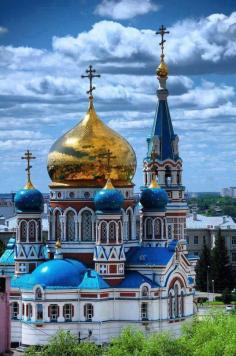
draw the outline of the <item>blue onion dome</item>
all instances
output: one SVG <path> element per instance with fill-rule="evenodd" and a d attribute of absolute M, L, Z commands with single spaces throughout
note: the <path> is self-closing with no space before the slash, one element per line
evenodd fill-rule
<path fill-rule="evenodd" d="M 168 202 L 168 196 L 165 190 L 160 187 L 155 180 L 152 180 L 150 186 L 142 191 L 140 201 L 144 209 L 144 210 L 159 211 L 165 211 L 166 206 Z"/>
<path fill-rule="evenodd" d="M 43 212 L 44 205 L 44 201 L 42 193 L 34 187 L 30 180 L 29 180 L 23 189 L 19 190 L 15 195 L 14 200 L 16 210 L 18 213 L 22 213 L 35 212 L 39 213 Z"/>
<path fill-rule="evenodd" d="M 99 191 L 95 196 L 94 200 L 95 206 L 97 211 L 106 212 L 119 212 L 123 205 L 124 199 L 123 195 L 122 194 L 119 190 L 115 189 L 110 179 L 108 179 L 106 184 L 104 188 Z"/>
<path fill-rule="evenodd" d="M 80 261 L 71 259 L 55 259 L 43 263 L 38 266 L 30 275 L 20 277 L 15 281 L 15 285 L 22 288 L 32 288 L 36 285 L 40 285 L 44 288 L 77 288 L 83 279 L 86 268 Z"/>

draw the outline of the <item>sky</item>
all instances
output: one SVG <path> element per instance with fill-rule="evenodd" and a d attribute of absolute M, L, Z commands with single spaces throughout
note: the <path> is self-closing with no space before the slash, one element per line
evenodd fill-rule
<path fill-rule="evenodd" d="M 20 159 L 26 149 L 30 149 L 37 158 L 33 163 L 32 179 L 36 187 L 46 193 L 50 182 L 46 167 L 48 151 L 55 140 L 81 120 L 87 111 L 88 103 L 86 92 L 89 83 L 80 77 L 91 63 L 102 77 L 95 80 L 95 109 L 103 121 L 128 139 L 136 152 L 138 163 L 134 180 L 137 191 L 142 182 L 142 161 L 147 151 L 146 138 L 150 134 L 157 102 L 156 91 L 158 84 L 155 74 L 160 54 L 159 39 L 154 33 L 163 23 L 171 33 L 167 37 L 165 58 L 169 68 L 168 89 L 170 94 L 168 100 L 175 133 L 180 137 L 180 154 L 183 160 L 184 184 L 188 191 L 219 191 L 224 187 L 236 185 L 236 97 L 235 89 L 236 74 L 236 0 L 168 0 L 116 0 L 0 0 L 0 158 L 1 164 L 0 193 L 19 190 L 25 183 L 25 162 Z"/>

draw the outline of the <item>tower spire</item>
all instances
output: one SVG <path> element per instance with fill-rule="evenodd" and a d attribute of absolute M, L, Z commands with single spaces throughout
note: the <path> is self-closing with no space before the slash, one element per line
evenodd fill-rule
<path fill-rule="evenodd" d="M 36 159 L 37 158 L 33 156 L 32 152 L 28 149 L 21 158 L 27 161 L 27 166 L 25 170 L 27 173 L 27 182 L 24 188 L 27 189 L 33 189 L 34 187 L 31 181 L 31 170 L 32 166 L 30 165 L 30 161 L 34 159 Z"/>
<path fill-rule="evenodd" d="M 162 25 L 156 33 L 156 34 L 161 36 L 161 41 L 159 44 L 161 48 L 160 61 L 160 63 L 158 67 L 156 72 L 159 80 L 159 82 L 161 78 L 167 79 L 168 73 L 168 67 L 165 62 L 164 59 L 165 56 L 164 51 L 164 45 L 166 42 L 166 40 L 164 38 L 165 35 L 171 33 Z M 160 87 L 162 83 L 160 81 Z M 165 88 L 166 87 L 162 88 L 165 89 Z"/>
<path fill-rule="evenodd" d="M 88 69 L 86 71 L 87 75 L 81 75 L 81 78 L 88 78 L 89 80 L 89 88 L 86 93 L 90 95 L 89 96 L 90 104 L 93 100 L 93 90 L 97 89 L 95 88 L 97 87 L 93 86 L 93 78 L 98 77 L 96 78 L 100 78 L 102 76 L 99 74 L 95 74 L 97 70 L 93 69 L 92 65 L 89 65 Z"/>

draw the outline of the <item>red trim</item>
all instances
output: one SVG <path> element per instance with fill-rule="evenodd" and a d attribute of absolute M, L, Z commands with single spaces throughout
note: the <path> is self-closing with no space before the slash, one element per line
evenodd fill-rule
<path fill-rule="evenodd" d="M 120 295 L 120 297 L 135 297 L 136 295 L 136 293 L 132 292 L 121 292 Z"/>
<path fill-rule="evenodd" d="M 100 293 L 100 298 L 105 298 L 109 297 L 109 293 Z"/>
<path fill-rule="evenodd" d="M 80 296 L 83 298 L 96 298 L 99 296 L 95 293 L 80 293 Z"/>

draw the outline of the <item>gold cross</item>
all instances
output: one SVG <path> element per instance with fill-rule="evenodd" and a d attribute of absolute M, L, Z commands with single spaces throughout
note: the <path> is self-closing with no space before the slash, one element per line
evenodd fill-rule
<path fill-rule="evenodd" d="M 20 158 L 23 159 L 27 160 L 27 166 L 25 170 L 27 173 L 28 178 L 28 182 L 31 182 L 30 177 L 30 171 L 32 167 L 30 164 L 30 162 L 32 159 L 36 159 L 28 149 L 24 154 L 25 155 Z"/>
<path fill-rule="evenodd" d="M 107 170 L 109 175 L 111 171 L 111 164 L 110 166 L 111 160 L 112 159 L 116 158 L 116 156 L 113 156 L 111 151 L 110 150 L 109 148 L 108 150 L 103 153 L 102 152 L 99 156 L 103 158 L 107 158 Z"/>
<path fill-rule="evenodd" d="M 92 93 L 94 89 L 95 91 L 95 88 L 97 87 L 93 86 L 92 82 L 93 78 L 97 77 L 100 78 L 101 76 L 100 74 L 96 74 L 95 75 L 96 71 L 97 70 L 93 69 L 92 65 L 89 65 L 89 67 L 86 71 L 87 75 L 81 75 L 81 78 L 88 78 L 89 80 L 89 90 L 85 93 L 89 94 L 89 98 L 93 99 Z"/>
<path fill-rule="evenodd" d="M 167 31 L 166 32 L 166 27 L 165 27 L 162 25 L 156 33 L 158 36 L 160 33 L 161 37 L 161 42 L 159 44 L 161 47 L 161 57 L 163 61 L 164 57 L 164 44 L 166 41 L 165 39 L 164 41 L 164 36 L 165 34 L 169 34 L 171 32 Z"/>

